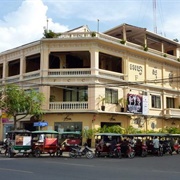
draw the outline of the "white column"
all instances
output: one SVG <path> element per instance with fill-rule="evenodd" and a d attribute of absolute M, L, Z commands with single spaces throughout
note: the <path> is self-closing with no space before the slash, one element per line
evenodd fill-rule
<path fill-rule="evenodd" d="M 92 49 L 90 52 L 90 57 L 91 55 L 90 59 L 91 63 L 91 75 L 98 75 L 99 73 L 99 51 L 95 50 L 97 49 Z"/>

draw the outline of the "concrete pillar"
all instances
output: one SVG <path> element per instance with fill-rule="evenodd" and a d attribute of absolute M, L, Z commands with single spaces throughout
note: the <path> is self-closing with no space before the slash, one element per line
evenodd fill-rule
<path fill-rule="evenodd" d="M 98 75 L 99 73 L 99 51 L 94 48 L 90 51 L 90 57 L 91 55 L 90 59 L 91 63 L 90 61 L 91 65 L 91 68 L 90 66 L 91 70 L 91 75 Z"/>

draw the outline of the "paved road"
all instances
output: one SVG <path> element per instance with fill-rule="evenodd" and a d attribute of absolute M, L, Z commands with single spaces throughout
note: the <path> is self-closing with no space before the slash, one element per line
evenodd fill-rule
<path fill-rule="evenodd" d="M 59 157 L 61 158 L 53 157 L 27 158 L 21 157 L 11 158 L 11 159 L 1 156 L 0 157 L 0 180 L 39 180 L 111 180 L 174 180 L 180 180 L 180 155 L 175 155 L 171 156 L 167 155 L 163 157 L 147 157 L 145 158 L 137 157 L 133 159 L 128 159 L 124 158 L 120 159 L 110 158 L 96 158 L 89 160 L 85 158 L 79 158 L 73 159 L 66 157 Z"/>

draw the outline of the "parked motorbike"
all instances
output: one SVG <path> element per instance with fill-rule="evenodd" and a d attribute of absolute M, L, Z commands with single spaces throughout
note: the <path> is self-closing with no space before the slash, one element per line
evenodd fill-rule
<path fill-rule="evenodd" d="M 87 145 L 87 143 L 85 143 L 83 147 L 82 145 L 82 147 L 78 145 L 74 147 L 72 147 L 69 153 L 69 155 L 71 158 L 75 158 L 79 156 L 80 157 L 84 156 L 89 159 L 92 159 L 94 156 L 93 152 Z"/>
<path fill-rule="evenodd" d="M 120 144 L 116 144 L 114 148 L 114 149 L 109 152 L 109 156 L 112 157 L 122 158 L 121 149 L 121 148 Z"/>
<path fill-rule="evenodd" d="M 163 154 L 163 144 L 159 144 L 159 149 L 153 151 L 155 152 L 152 154 L 159 156 L 163 156 L 164 152 Z"/>
<path fill-rule="evenodd" d="M 167 142 L 163 144 L 163 154 L 168 154 L 172 155 L 172 150 L 171 146 L 169 142 Z"/>
<path fill-rule="evenodd" d="M 180 154 L 180 145 L 178 144 L 174 144 L 173 150 L 178 154 Z"/>
<path fill-rule="evenodd" d="M 3 142 L 0 147 L 0 154 L 4 154 L 6 156 L 8 154 L 7 149 L 7 143 Z"/>
<path fill-rule="evenodd" d="M 135 157 L 135 151 L 133 147 L 132 148 L 131 144 L 129 144 L 125 145 L 121 144 L 121 152 L 122 156 L 126 157 L 131 158 L 131 159 Z"/>

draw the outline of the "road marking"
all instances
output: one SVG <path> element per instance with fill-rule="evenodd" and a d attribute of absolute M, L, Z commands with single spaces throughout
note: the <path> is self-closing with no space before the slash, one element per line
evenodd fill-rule
<path fill-rule="evenodd" d="M 14 169 L 0 168 L 0 170 L 5 171 L 12 171 L 16 172 L 27 173 L 32 174 L 34 172 L 28 171 L 18 170 Z"/>
<path fill-rule="evenodd" d="M 174 171 L 169 171 L 157 170 L 151 170 L 154 172 L 167 173 L 175 173 L 180 174 L 180 172 Z"/>
<path fill-rule="evenodd" d="M 58 162 L 54 162 L 46 161 L 46 163 L 52 163 L 61 164 L 75 166 L 82 166 L 91 167 L 95 167 L 95 165 L 87 165 L 75 163 L 66 163 Z"/>
<path fill-rule="evenodd" d="M 0 161 L 8 160 L 12 160 L 16 158 L 0 158 Z"/>

